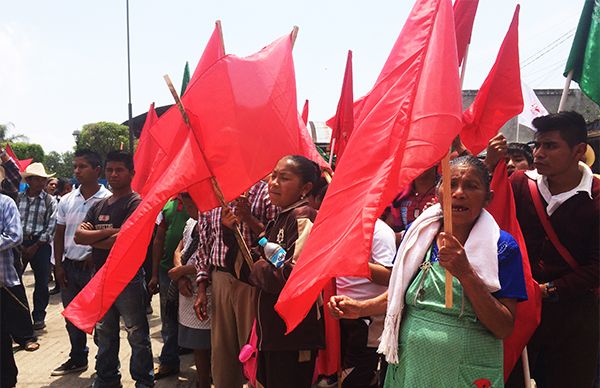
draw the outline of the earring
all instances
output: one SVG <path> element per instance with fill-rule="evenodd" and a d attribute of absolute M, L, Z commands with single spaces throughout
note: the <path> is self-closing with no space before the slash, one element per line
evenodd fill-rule
<path fill-rule="evenodd" d="M 302 193 L 300 197 L 301 200 L 305 199 L 306 195 L 307 194 Z"/>

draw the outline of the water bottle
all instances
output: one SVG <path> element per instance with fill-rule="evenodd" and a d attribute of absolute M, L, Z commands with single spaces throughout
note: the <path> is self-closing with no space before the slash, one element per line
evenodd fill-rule
<path fill-rule="evenodd" d="M 263 247 L 266 256 L 269 262 L 277 268 L 283 266 L 286 256 L 286 252 L 281 246 L 277 244 L 272 242 L 268 242 L 268 240 L 263 236 L 258 242 L 259 245 Z"/>

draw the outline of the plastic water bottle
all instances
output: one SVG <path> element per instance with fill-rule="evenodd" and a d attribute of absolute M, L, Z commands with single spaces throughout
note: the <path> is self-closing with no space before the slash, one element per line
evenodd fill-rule
<path fill-rule="evenodd" d="M 283 266 L 286 256 L 286 251 L 279 245 L 275 243 L 269 241 L 263 236 L 257 243 L 264 248 L 265 255 L 268 259 L 269 262 L 277 268 Z"/>

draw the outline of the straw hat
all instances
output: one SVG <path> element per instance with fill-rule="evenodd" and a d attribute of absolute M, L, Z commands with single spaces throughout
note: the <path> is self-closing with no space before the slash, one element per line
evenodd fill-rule
<path fill-rule="evenodd" d="M 591 168 L 595 161 L 595 153 L 592 147 L 588 144 L 587 143 L 587 148 L 585 153 L 584 156 L 584 162 Z"/>
<path fill-rule="evenodd" d="M 45 178 L 49 178 L 54 176 L 56 174 L 47 174 L 45 169 L 42 163 L 36 162 L 37 163 L 32 163 L 28 166 L 27 167 L 24 172 L 20 172 L 23 179 L 26 179 L 27 177 L 36 176 Z"/>

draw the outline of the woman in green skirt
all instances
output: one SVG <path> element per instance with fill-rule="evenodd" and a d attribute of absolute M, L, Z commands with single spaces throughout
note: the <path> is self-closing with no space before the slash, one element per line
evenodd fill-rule
<path fill-rule="evenodd" d="M 466 156 L 451 161 L 452 234 L 444 233 L 441 204 L 428 208 L 408 228 L 396 256 L 388 292 L 374 299 L 360 301 L 344 296 L 333 296 L 329 302 L 329 310 L 335 317 L 353 319 L 358 317 L 386 313 L 386 320 L 379 351 L 385 355 L 389 365 L 384 386 L 389 388 L 404 387 L 503 387 L 503 356 L 502 339 L 510 335 L 513 329 L 517 302 L 527 299 L 520 252 L 517 244 L 511 235 L 499 229 L 493 218 L 484 208 L 492 197 L 487 169 L 477 158 Z M 453 275 L 453 307 L 445 308 L 445 270 Z M 437 197 L 442 198 L 441 187 Z"/>

